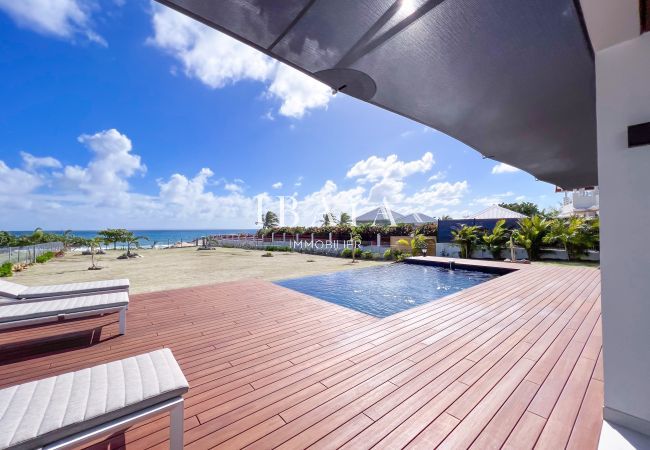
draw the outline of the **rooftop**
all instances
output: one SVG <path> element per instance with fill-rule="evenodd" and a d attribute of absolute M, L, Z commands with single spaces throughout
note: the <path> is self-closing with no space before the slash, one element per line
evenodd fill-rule
<path fill-rule="evenodd" d="M 497 205 L 493 205 L 481 211 L 467 217 L 465 218 L 474 219 L 506 219 L 511 218 L 516 219 L 528 217 L 525 215 Z"/>
<path fill-rule="evenodd" d="M 427 215 L 420 213 L 412 213 L 402 217 L 401 220 L 402 223 L 420 224 L 427 223 L 431 223 L 436 221 L 436 219 Z"/>
<path fill-rule="evenodd" d="M 403 215 L 395 211 L 393 211 L 384 207 L 378 207 L 359 215 L 361 216 L 356 217 L 356 222 L 393 222 L 400 223 L 403 217 Z"/>
<path fill-rule="evenodd" d="M 213 447 L 300 448 L 313 444 L 315 448 L 332 447 L 366 448 L 376 445 L 397 448 L 410 443 L 413 447 L 491 447 L 530 448 L 536 443 L 541 448 L 596 448 L 602 420 L 603 387 L 600 311 L 600 273 L 596 269 L 533 265 L 442 299 L 380 320 L 257 279 L 133 295 L 128 315 L 128 335 L 117 337 L 116 317 L 110 316 L 0 333 L 0 383 L 2 387 L 164 347 L 172 349 L 191 385 L 185 404 L 185 439 L 188 449 Z M 126 433 L 115 435 L 96 448 L 131 446 L 138 448 L 164 448 L 168 433 L 166 416 L 131 427 Z"/>

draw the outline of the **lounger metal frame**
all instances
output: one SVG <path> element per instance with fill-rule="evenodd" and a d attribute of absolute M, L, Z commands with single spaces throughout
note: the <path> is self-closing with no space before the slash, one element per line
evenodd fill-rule
<path fill-rule="evenodd" d="M 122 417 L 98 426 L 44 446 L 42 450 L 60 450 L 78 447 L 89 442 L 110 434 L 127 428 L 138 422 L 168 411 L 170 412 L 170 450 L 183 450 L 183 440 L 184 402 L 182 397 L 177 397 L 139 411 Z"/>
<path fill-rule="evenodd" d="M 126 332 L 126 313 L 128 305 L 123 306 L 104 308 L 100 308 L 78 312 L 62 313 L 41 317 L 0 323 L 0 331 L 2 330 L 16 328 L 26 326 L 55 322 L 63 320 L 71 319 L 115 313 L 119 313 L 119 334 L 123 336 Z"/>

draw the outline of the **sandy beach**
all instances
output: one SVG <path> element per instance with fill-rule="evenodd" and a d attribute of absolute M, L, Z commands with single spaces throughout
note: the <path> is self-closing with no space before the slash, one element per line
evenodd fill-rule
<path fill-rule="evenodd" d="M 54 284 L 120 278 L 129 278 L 131 282 L 131 293 L 139 293 L 157 291 L 252 278 L 270 281 L 336 271 L 363 268 L 387 263 L 380 261 L 368 261 L 362 260 L 355 264 L 349 259 L 336 258 L 296 253 L 273 252 L 274 257 L 262 257 L 263 251 L 226 248 L 206 251 L 197 251 L 196 247 L 169 249 L 142 249 L 137 252 L 144 257 L 125 260 L 116 259 L 123 251 L 108 251 L 106 255 L 96 255 L 96 263 L 104 269 L 96 271 L 87 270 L 91 262 L 90 256 L 70 253 L 63 257 L 53 259 L 44 264 L 35 264 L 23 272 L 16 273 L 8 281 L 29 285 Z"/>

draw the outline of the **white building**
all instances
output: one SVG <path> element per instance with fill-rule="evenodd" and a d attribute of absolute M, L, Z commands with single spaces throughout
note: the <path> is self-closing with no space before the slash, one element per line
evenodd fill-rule
<path fill-rule="evenodd" d="M 599 191 L 597 186 L 593 188 L 586 188 L 570 191 L 564 191 L 564 195 L 563 204 L 558 215 L 558 216 L 563 218 L 576 216 L 585 217 L 597 217 L 599 213 Z"/>

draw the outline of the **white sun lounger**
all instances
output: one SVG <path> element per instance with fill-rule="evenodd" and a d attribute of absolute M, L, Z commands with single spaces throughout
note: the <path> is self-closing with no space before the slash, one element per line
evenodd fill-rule
<path fill-rule="evenodd" d="M 169 348 L 156 351 L 93 367 L 15 386 L 0 390 L 0 449 L 63 449 L 76 447 L 127 428 L 135 423 L 166 411 L 170 411 L 170 450 L 181 450 L 183 446 L 183 396 L 190 387 Z"/>
<path fill-rule="evenodd" d="M 21 300 L 15 300 L 9 303 L 0 303 L 0 330 L 45 323 L 74 318 L 100 315 L 119 312 L 119 326 L 120 334 L 126 334 L 126 312 L 129 302 L 128 292 L 112 292 L 103 294 L 55 299 Z"/>
<path fill-rule="evenodd" d="M 7 299 L 25 299 L 48 298 L 58 298 L 83 295 L 91 295 L 96 293 L 109 292 L 118 292 L 123 291 L 128 292 L 130 284 L 128 279 L 117 279 L 115 280 L 108 280 L 65 284 L 37 286 L 30 287 L 8 281 L 0 280 L 0 297 Z"/>

